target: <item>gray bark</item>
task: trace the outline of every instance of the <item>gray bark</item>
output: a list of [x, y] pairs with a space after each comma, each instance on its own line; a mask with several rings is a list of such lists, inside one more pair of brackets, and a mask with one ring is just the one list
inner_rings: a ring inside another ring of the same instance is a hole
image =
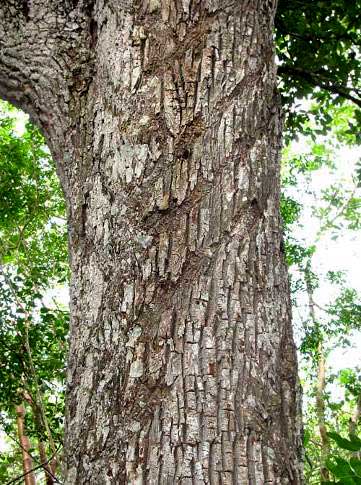
[[71, 271], [71, 343], [69, 359], [65, 460], [66, 484], [302, 484], [301, 431], [296, 357], [292, 334], [288, 283], [282, 250], [279, 211], [279, 156], [281, 132], [272, 36], [275, 1], [253, 0], [230, 2], [219, 0], [121, 0], [75, 1], [37, 0], [22, 2], [6, 0], [0, 7], [1, 48], [0, 59], [0, 95], [29, 111], [46, 135], [57, 163], [68, 206]]

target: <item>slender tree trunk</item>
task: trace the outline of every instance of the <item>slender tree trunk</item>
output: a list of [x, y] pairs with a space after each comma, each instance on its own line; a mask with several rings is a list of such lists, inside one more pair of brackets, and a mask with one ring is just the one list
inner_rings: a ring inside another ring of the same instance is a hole
[[[55, 157], [68, 204], [71, 265], [71, 342], [69, 360], [65, 463], [66, 484], [302, 484], [300, 408], [295, 349], [292, 336], [288, 282], [282, 251], [279, 211], [279, 156], [281, 129], [278, 99], [275, 93], [275, 71], [272, 35], [275, 1], [168, 0], [40, 2], [28, 6], [25, 29], [0, 60], [0, 93], [27, 109], [43, 129]], [[32, 42], [39, 48], [31, 70], [28, 57], [18, 52], [35, 30]], [[18, 88], [24, 77], [31, 80], [23, 91]]]
[[[53, 477], [56, 471], [56, 453], [50, 463], [48, 463], [48, 458], [46, 452], [46, 445], [45, 438], [48, 437], [48, 443], [50, 442], [50, 449], [52, 449], [51, 445], [55, 446], [52, 437], [47, 436], [47, 430], [50, 431], [49, 426], [44, 426], [44, 420], [46, 420], [45, 412], [43, 404], [40, 406], [36, 403], [31, 395], [26, 390], [23, 394], [24, 399], [31, 407], [37, 436], [38, 448], [40, 463], [44, 464], [43, 466], [45, 477], [45, 481], [47, 485], [53, 485], [54, 481]], [[42, 399], [42, 395], [36, 392], [36, 399]], [[31, 376], [36, 380], [37, 376]], [[32, 366], [32, 367], [35, 372], [34, 366]]]
[[[320, 330], [318, 347], [317, 348], [317, 373], [315, 387], [315, 391], [316, 401], [315, 405], [316, 409], [317, 421], [321, 444], [320, 455], [320, 480], [325, 481], [329, 480], [329, 473], [326, 467], [326, 460], [329, 454], [330, 448], [329, 440], [327, 433], [325, 411], [325, 399], [326, 377], [326, 359], [323, 338]], [[308, 298], [309, 314], [310, 319], [314, 328], [320, 327], [316, 314], [314, 298], [314, 290], [311, 279], [312, 271], [311, 262], [309, 262], [304, 273]]]
[[46, 485], [52, 485], [56, 482], [54, 482], [54, 477], [56, 473], [56, 458], [55, 458], [49, 463], [48, 464], [48, 459], [46, 453], [46, 447], [44, 442], [39, 439], [38, 440], [38, 449], [39, 453], [40, 461], [43, 465], [45, 480]]
[[17, 422], [17, 426], [19, 442], [21, 446], [22, 454], [23, 471], [25, 475], [24, 480], [25, 485], [36, 485], [35, 475], [32, 471], [33, 467], [32, 458], [29, 452], [31, 447], [29, 439], [26, 435], [24, 426], [25, 414], [25, 406], [21, 405], [16, 406]]
[[353, 435], [357, 434], [357, 428], [359, 424], [361, 416], [361, 392], [360, 392], [357, 398], [354, 411], [350, 419], [349, 426], [349, 435]]
[[316, 396], [316, 409], [319, 432], [321, 441], [320, 474], [321, 480], [329, 480], [329, 472], [325, 465], [330, 451], [329, 439], [327, 435], [325, 412], [325, 397], [326, 375], [326, 359], [324, 354], [324, 350], [322, 342], [320, 342], [318, 348], [318, 362], [317, 373]]
[[[350, 419], [349, 426], [349, 434], [352, 435], [357, 435], [357, 431], [361, 416], [361, 392], [360, 392], [357, 398], [354, 411]], [[356, 457], [356, 458], [361, 459], [361, 451], [357, 451], [352, 454]]]

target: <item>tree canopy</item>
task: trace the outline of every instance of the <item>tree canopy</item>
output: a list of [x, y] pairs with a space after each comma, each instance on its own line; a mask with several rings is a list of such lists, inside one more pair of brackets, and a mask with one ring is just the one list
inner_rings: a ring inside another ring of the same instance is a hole
[[313, 0], [280, 0], [275, 21], [276, 49], [279, 62], [278, 72], [280, 79], [280, 90], [287, 119], [287, 128], [291, 137], [306, 130], [312, 137], [312, 131], [304, 123], [308, 116], [308, 111], [300, 106], [300, 101], [306, 98], [314, 100], [313, 113], [319, 122], [318, 129], [325, 132], [332, 122], [332, 108], [343, 103], [347, 100], [354, 104], [353, 116], [349, 120], [349, 129], [360, 142], [361, 106], [361, 54], [360, 50], [361, 40], [361, 5], [360, 1], [330, 0], [319, 1]]

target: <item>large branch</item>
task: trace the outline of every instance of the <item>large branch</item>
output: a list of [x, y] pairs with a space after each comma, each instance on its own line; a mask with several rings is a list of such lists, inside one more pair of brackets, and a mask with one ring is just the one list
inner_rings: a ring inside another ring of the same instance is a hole
[[308, 71], [304, 70], [300, 68], [287, 65], [282, 65], [278, 67], [278, 74], [287, 74], [297, 78], [302, 79], [306, 81], [315, 87], [319, 87], [334, 94], [336, 94], [355, 103], [357, 106], [361, 107], [361, 98], [357, 97], [352, 93], [357, 92], [358, 94], [359, 90], [350, 88], [346, 86], [340, 84], [332, 80], [321, 74]]
[[84, 1], [76, 2], [53, 0], [3, 0], [0, 4], [0, 97], [10, 102], [30, 114], [31, 118], [42, 130], [56, 158], [61, 158], [61, 148], [64, 144], [64, 123], [69, 123], [69, 112], [71, 108], [72, 92], [84, 88], [85, 72], [89, 64], [89, 7]]

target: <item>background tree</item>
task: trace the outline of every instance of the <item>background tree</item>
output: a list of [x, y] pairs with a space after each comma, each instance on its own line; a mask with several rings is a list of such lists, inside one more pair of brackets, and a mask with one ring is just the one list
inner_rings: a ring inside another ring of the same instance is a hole
[[[332, 357], [336, 348], [348, 347], [360, 336], [353, 334], [361, 329], [360, 296], [350, 285], [347, 274], [335, 269], [334, 265], [340, 263], [331, 258], [322, 258], [325, 268], [321, 271], [319, 262], [321, 247], [325, 248], [324, 239], [334, 240], [340, 247], [348, 241], [342, 236], [360, 231], [361, 213], [361, 190], [357, 174], [345, 176], [354, 170], [352, 166], [348, 169], [344, 167], [348, 146], [354, 146], [356, 140], [349, 128], [349, 121], [352, 117], [352, 105], [332, 108], [332, 121], [328, 136], [321, 135], [313, 116], [308, 123], [313, 132], [313, 141], [306, 142], [307, 138], [303, 137], [304, 147], [295, 150], [290, 145], [285, 149], [283, 179], [285, 192], [282, 201], [282, 213], [285, 221], [286, 237], [285, 245], [288, 262], [291, 268], [295, 323], [300, 344], [301, 372], [305, 394], [304, 414], [306, 455], [305, 476], [307, 484], [328, 483], [335, 471], [338, 478], [342, 467], [343, 480], [339, 483], [355, 483], [352, 476], [345, 476], [345, 463], [341, 461], [350, 458], [344, 450], [339, 448], [340, 440], [334, 440], [335, 434], [354, 435], [359, 432], [359, 387], [357, 383], [360, 375], [357, 368], [351, 370], [346, 367], [349, 363], [335, 373]], [[296, 228], [303, 224], [307, 227], [303, 231]], [[306, 241], [300, 240], [301, 233]], [[304, 190], [300, 196], [300, 186]]]
[[[67, 280], [68, 270], [64, 203], [52, 160], [42, 137], [29, 123], [20, 137], [15, 130], [16, 119], [3, 104], [0, 122], [0, 189], [2, 194], [0, 204], [0, 356], [0, 403], [2, 428], [10, 437], [13, 443], [20, 443], [23, 453], [24, 473], [43, 462], [47, 472], [47, 484], [53, 483], [61, 438], [63, 414], [64, 358], [67, 348], [66, 337], [68, 330], [68, 312], [51, 301], [51, 289]], [[16, 475], [11, 467], [2, 471], [1, 482], [5, 483]], [[26, 479], [32, 484], [36, 478], [28, 474]]]

